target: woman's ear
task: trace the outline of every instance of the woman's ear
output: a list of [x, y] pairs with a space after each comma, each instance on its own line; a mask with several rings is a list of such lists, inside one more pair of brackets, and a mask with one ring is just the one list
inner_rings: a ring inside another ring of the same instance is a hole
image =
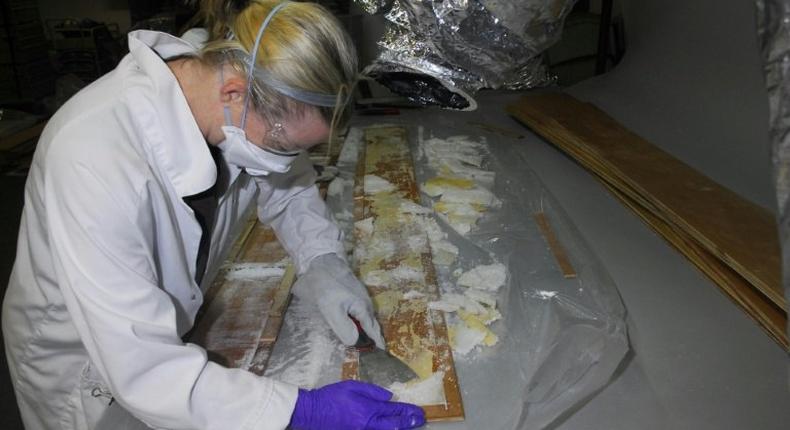
[[226, 79], [220, 88], [220, 101], [224, 104], [242, 102], [246, 93], [246, 82], [240, 78], [232, 76]]

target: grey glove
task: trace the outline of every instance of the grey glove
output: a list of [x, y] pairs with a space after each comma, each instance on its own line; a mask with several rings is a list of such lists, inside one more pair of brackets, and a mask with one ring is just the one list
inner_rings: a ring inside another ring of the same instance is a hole
[[354, 275], [344, 260], [334, 254], [324, 254], [313, 259], [305, 273], [299, 277], [291, 291], [300, 299], [315, 304], [331, 328], [343, 343], [350, 346], [356, 344], [358, 337], [358, 330], [349, 315], [357, 319], [365, 332], [375, 343], [378, 348], [385, 349], [385, 344], [380, 327], [374, 316], [373, 305], [365, 287]]

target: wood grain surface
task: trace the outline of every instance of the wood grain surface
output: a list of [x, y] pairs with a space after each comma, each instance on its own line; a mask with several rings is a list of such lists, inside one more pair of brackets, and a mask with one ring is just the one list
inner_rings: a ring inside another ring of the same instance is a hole
[[507, 107], [509, 113], [570, 155], [594, 173], [621, 197], [627, 198], [629, 207], [639, 207], [637, 213], [680, 250], [688, 250], [687, 256], [698, 265], [718, 268], [703, 270], [724, 290], [733, 295], [742, 288], [722, 287], [722, 284], [750, 286], [749, 293], [743, 292], [732, 299], [743, 302], [748, 294], [751, 305], [743, 307], [776, 338], [772, 325], [781, 321], [773, 310], [778, 310], [786, 317], [786, 304], [782, 289], [779, 247], [774, 217], [766, 210], [749, 202], [631, 132], [593, 105], [581, 102], [570, 96], [558, 93], [545, 93], [526, 96], [516, 103]]
[[[379, 295], [387, 295], [392, 299], [386, 309], [382, 306], [377, 307], [377, 317], [382, 327], [389, 351], [394, 355], [408, 362], [424, 351], [431, 351], [433, 371], [444, 371], [444, 404], [422, 405], [428, 421], [455, 421], [464, 419], [463, 405], [444, 318], [441, 312], [428, 310], [426, 301], [404, 300], [401, 295], [410, 290], [416, 290], [424, 294], [429, 301], [439, 299], [439, 291], [430, 251], [415, 255], [406, 241], [414, 227], [403, 223], [395, 223], [388, 227], [387, 235], [395, 240], [396, 250], [393, 256], [379, 263], [379, 269], [392, 269], [407, 260], [418, 260], [424, 275], [424, 282], [407, 286], [397, 284], [380, 287], [367, 286], [374, 303], [381, 303]], [[371, 217], [379, 217], [386, 214], [378, 213], [372, 200], [363, 194], [364, 176], [370, 174], [383, 178], [395, 185], [402, 197], [420, 203], [411, 154], [409, 150], [406, 130], [401, 127], [377, 127], [365, 129], [363, 147], [360, 151], [354, 194], [354, 213], [356, 221]], [[343, 379], [356, 379], [358, 371], [358, 358], [354, 349], [350, 347], [343, 368]]]
[[249, 263], [259, 263], [269, 266], [281, 265], [287, 254], [280, 245], [271, 229], [261, 224], [253, 214], [231, 249], [225, 269], [221, 270], [205, 295], [205, 300], [194, 329], [189, 334], [188, 341], [200, 345], [207, 350], [210, 359], [227, 367], [247, 369], [259, 375], [263, 374], [281, 327], [290, 297], [290, 289], [294, 281], [295, 271], [292, 265], [286, 265], [282, 276], [273, 276], [260, 279], [226, 279], [226, 273], [234, 264]]
[[576, 278], [577, 274], [571, 263], [569, 258], [564, 248], [558, 240], [550, 223], [544, 212], [533, 213], [533, 216], [542, 234], [554, 256], [561, 273], [566, 278]]
[[615, 186], [625, 185], [624, 191], [631, 197], [647, 199], [654, 206], [658, 216], [662, 216], [671, 224], [685, 231], [705, 248], [739, 273], [776, 304], [784, 308], [785, 301], [781, 287], [779, 249], [774, 217], [766, 210], [744, 199], [631, 132], [593, 105], [581, 102], [568, 95], [559, 93], [528, 95], [509, 107], [507, 111], [546, 138], [571, 154], [584, 165], [593, 164], [596, 172], [603, 171]]
[[728, 296], [762, 327], [770, 337], [786, 349], [790, 347], [786, 331], [787, 323], [787, 317], [786, 312], [767, 299], [748, 282], [736, 272], [700, 246], [684, 232], [672, 227], [621, 192], [604, 182], [605, 186], [625, 205], [630, 208], [649, 226], [680, 252], [702, 272], [707, 276]]

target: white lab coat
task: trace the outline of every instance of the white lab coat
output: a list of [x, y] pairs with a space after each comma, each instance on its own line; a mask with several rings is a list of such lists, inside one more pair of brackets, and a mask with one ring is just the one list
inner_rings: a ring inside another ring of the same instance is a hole
[[[195, 261], [202, 230], [183, 198], [204, 191], [215, 183], [216, 167], [176, 80], [162, 59], [190, 52], [195, 47], [175, 37], [159, 32], [139, 31], [129, 34], [129, 52], [116, 69], [81, 91], [53, 116], [42, 135], [28, 176], [16, 260], [3, 306], [2, 323], [9, 366], [21, 413], [27, 429], [91, 429], [113, 398], [142, 421], [156, 428], [245, 429], [285, 429], [295, 404], [297, 387], [208, 362], [205, 350], [180, 339], [191, 327], [203, 297], [201, 287], [195, 283]], [[254, 179], [230, 165], [231, 185], [219, 203], [207, 273], [218, 266], [234, 230], [258, 192], [258, 217], [271, 224], [301, 272], [315, 256], [331, 252], [343, 255], [342, 238], [313, 185], [314, 173], [306, 156], [301, 156], [290, 174]]]

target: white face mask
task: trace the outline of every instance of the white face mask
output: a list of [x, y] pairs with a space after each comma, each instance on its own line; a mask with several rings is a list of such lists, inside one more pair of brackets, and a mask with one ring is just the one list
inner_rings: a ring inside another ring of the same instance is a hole
[[273, 172], [276, 173], [285, 173], [289, 171], [292, 163], [296, 160], [298, 153], [282, 153], [271, 150], [264, 149], [247, 140], [245, 131], [238, 127], [231, 125], [225, 125], [221, 128], [226, 138], [218, 145], [222, 151], [223, 155], [228, 162], [246, 170], [250, 175], [257, 176], [266, 176]]

